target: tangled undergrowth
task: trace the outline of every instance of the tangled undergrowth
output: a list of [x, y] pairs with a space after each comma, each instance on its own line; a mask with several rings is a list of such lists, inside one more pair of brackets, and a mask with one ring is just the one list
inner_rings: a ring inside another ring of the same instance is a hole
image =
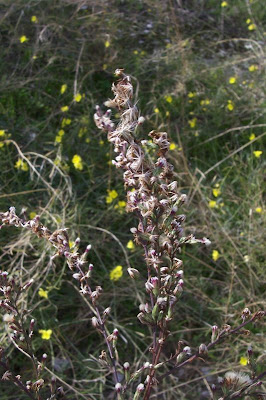
[[[121, 1], [46, 1], [28, 2], [18, 0], [3, 5], [0, 18], [2, 54], [1, 75], [0, 157], [0, 210], [4, 211], [14, 204], [21, 219], [28, 220], [40, 215], [41, 221], [53, 230], [69, 227], [69, 247], [74, 250], [76, 237], [93, 244], [89, 260], [98, 267], [94, 269], [93, 282], [102, 282], [103, 292], [101, 299], [103, 306], [112, 306], [110, 329], [118, 328], [122, 360], [127, 360], [130, 347], [130, 365], [146, 361], [150, 339], [145, 328], [135, 321], [139, 303], [144, 302], [140, 284], [129, 279], [125, 270], [143, 265], [142, 251], [136, 246], [131, 237], [132, 217], [125, 212], [126, 200], [121, 179], [111, 162], [113, 156], [105, 135], [95, 128], [93, 121], [94, 106], [109, 97], [114, 70], [121, 65], [132, 74], [136, 92], [140, 91], [138, 106], [145, 118], [142, 134], [156, 129], [169, 132], [169, 162], [174, 165], [174, 178], [178, 181], [180, 193], [187, 194], [185, 234], [211, 238], [212, 246], [184, 250], [183, 262], [189, 272], [177, 316], [172, 322], [172, 332], [164, 352], [166, 358], [174, 354], [177, 336], [193, 349], [207, 340], [212, 325], [235, 324], [246, 305], [253, 313], [263, 307], [263, 239], [262, 230], [265, 213], [263, 202], [263, 138], [265, 134], [263, 99], [263, 21], [265, 10], [261, 1], [196, 2]], [[92, 313], [67, 273], [66, 264], [59, 261], [51, 263], [51, 246], [34, 238], [29, 231], [3, 230], [0, 236], [1, 270], [7, 270], [22, 286], [32, 278], [35, 282], [23, 296], [23, 306], [32, 310], [32, 317], [39, 322], [34, 328], [33, 343], [37, 355], [48, 354], [46, 374], [55, 374], [70, 398], [107, 398], [112, 395], [114, 385], [112, 374], [98, 371], [97, 360], [103, 345], [91, 324]], [[253, 345], [253, 357], [260, 369], [264, 359], [262, 330], [252, 325], [251, 335], [219, 345], [210, 352], [205, 363], [194, 363], [169, 378], [157, 394], [158, 398], [203, 399], [210, 398], [210, 386], [228, 371], [249, 373], [247, 346]], [[1, 330], [1, 343], [15, 373], [30, 375], [31, 367], [20, 353], [9, 345], [9, 325], [4, 321]], [[25, 398], [6, 381], [1, 383], [1, 399]], [[146, 151], [153, 158], [155, 148], [147, 136]], [[114, 114], [115, 124], [120, 117]]]

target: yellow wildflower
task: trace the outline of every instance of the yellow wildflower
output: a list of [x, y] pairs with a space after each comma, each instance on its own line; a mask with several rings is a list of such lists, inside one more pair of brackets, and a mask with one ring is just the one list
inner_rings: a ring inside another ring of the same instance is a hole
[[102, 139], [99, 141], [99, 145], [102, 146], [104, 145], [104, 141]]
[[230, 85], [231, 84], [235, 84], [237, 79], [236, 77], [230, 77], [229, 80]]
[[234, 109], [234, 105], [232, 101], [230, 100], [228, 100], [227, 108], [229, 111], [233, 111]]
[[256, 25], [253, 23], [248, 26], [248, 30], [252, 31], [256, 29]]
[[62, 106], [61, 109], [62, 112], [67, 112], [69, 109], [69, 107], [67, 106]]
[[215, 188], [211, 190], [213, 191], [212, 192], [214, 196], [214, 197], [218, 197], [221, 193], [221, 190], [219, 188]]
[[212, 253], [212, 258], [215, 262], [216, 261], [219, 259], [220, 255], [218, 251], [217, 250], [213, 250]]
[[31, 219], [32, 219], [37, 215], [36, 212], [30, 212], [29, 216], [30, 218]]
[[118, 207], [120, 208], [124, 208], [126, 206], [126, 202], [124, 201], [118, 201]]
[[176, 144], [172, 142], [171, 144], [170, 142], [169, 150], [175, 150], [176, 148]]
[[74, 247], [75, 243], [74, 241], [70, 241], [69, 239], [69, 247], [70, 249]]
[[189, 119], [188, 123], [192, 129], [193, 128], [195, 127], [197, 122], [197, 118], [194, 118], [190, 120]]
[[155, 113], [158, 114], [160, 112], [158, 108], [156, 107], [154, 110]]
[[166, 111], [165, 116], [168, 117], [170, 116], [170, 112], [168, 111]]
[[15, 164], [15, 168], [20, 169], [23, 171], [28, 171], [29, 168], [27, 162], [23, 161], [22, 159], [18, 159], [18, 160]]
[[221, 6], [222, 7], [227, 7], [228, 5], [227, 1], [222, 1]]
[[249, 140], [251, 141], [255, 139], [255, 137], [256, 137], [254, 133], [251, 133], [250, 137], [249, 135]]
[[24, 35], [22, 35], [19, 40], [20, 40], [20, 43], [24, 43], [24, 42], [28, 41], [28, 38]]
[[81, 156], [80, 156], [76, 154], [76, 155], [73, 156], [72, 161], [72, 162], [74, 166], [77, 170], [83, 170], [83, 164]]
[[1, 149], [4, 145], [4, 143], [2, 142], [0, 142], [0, 147]]
[[107, 39], [107, 41], [105, 41], [105, 46], [106, 48], [110, 47], [110, 43]]
[[250, 24], [251, 23], [251, 19], [249, 17], [246, 21], [247, 24]]
[[[106, 203], [111, 203], [114, 199], [118, 197], [118, 194], [116, 190], [108, 190], [107, 193], [108, 191], [108, 196], [106, 198]], [[107, 201], [107, 198], [109, 198], [109, 201]]]
[[135, 245], [133, 241], [131, 240], [129, 240], [127, 244], [127, 248], [130, 250], [134, 250], [135, 249]]
[[103, 64], [102, 69], [105, 70], [107, 69], [108, 65], [107, 64]]
[[0, 137], [5, 135], [5, 130], [0, 130]]
[[77, 93], [74, 98], [75, 103], [76, 102], [80, 102], [82, 98], [82, 95], [79, 93]]
[[50, 339], [52, 334], [52, 330], [50, 329], [46, 330], [40, 329], [39, 332], [40, 333], [43, 340], [48, 340]]
[[61, 87], [60, 92], [62, 94], [64, 94], [67, 89], [67, 84], [63, 84]]
[[48, 291], [43, 289], [44, 288], [40, 288], [38, 292], [38, 294], [39, 296], [44, 298], [47, 299], [48, 299]]
[[146, 55], [146, 51], [142, 50], [140, 53], [141, 57], [142, 56]]
[[250, 65], [249, 67], [249, 71], [252, 72], [256, 71], [257, 69], [258, 71], [258, 66], [256, 65]]
[[113, 269], [110, 271], [110, 280], [116, 281], [122, 277], [123, 273], [123, 267], [120, 265], [117, 266]]
[[246, 366], [248, 363], [248, 358], [246, 357], [241, 357], [239, 363], [241, 364], [239, 365]]
[[253, 151], [253, 153], [256, 158], [260, 158], [260, 157], [263, 152], [258, 150], [257, 151]]
[[262, 208], [261, 207], [257, 207], [255, 210], [256, 213], [262, 213]]
[[138, 53], [138, 50], [134, 50], [133, 53], [135, 55], [139, 54]]
[[172, 44], [171, 46], [171, 43], [167, 43], [166, 46], [167, 49], [171, 48]]
[[36, 23], [38, 22], [38, 20], [36, 16], [34, 14], [31, 18], [31, 22]]
[[166, 96], [164, 97], [165, 99], [168, 103], [172, 103], [173, 100], [171, 95]]
[[214, 200], [210, 200], [209, 203], [209, 207], [212, 208], [216, 208], [217, 206], [217, 202]]
[[58, 133], [59, 136], [63, 136], [65, 133], [66, 132], [62, 129], [61, 128], [58, 132]]
[[189, 98], [191, 98], [195, 97], [196, 93], [192, 92], [189, 92], [188, 95]]
[[72, 119], [67, 118], [63, 118], [61, 125], [63, 129], [66, 125], [70, 125], [72, 121], [70, 120]]
[[61, 143], [62, 141], [62, 136], [57, 135], [55, 138], [55, 142], [57, 143]]

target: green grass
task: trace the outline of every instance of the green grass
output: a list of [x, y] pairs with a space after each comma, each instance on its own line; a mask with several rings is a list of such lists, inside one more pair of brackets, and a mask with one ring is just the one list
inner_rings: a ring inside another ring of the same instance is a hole
[[[139, 107], [146, 120], [142, 130], [143, 137], [154, 128], [167, 131], [176, 147], [170, 154], [182, 192], [188, 194], [186, 231], [211, 238], [211, 248], [186, 248], [183, 254], [186, 288], [172, 325], [174, 334], [164, 354], [171, 355], [179, 339], [187, 340], [193, 347], [209, 339], [210, 324], [237, 323], [245, 305], [253, 311], [263, 308], [263, 223], [264, 217], [262, 155], [257, 159], [253, 151], [263, 151], [265, 122], [263, 46], [265, 8], [261, 0], [228, 2], [228, 7], [221, 8], [219, 1], [189, 2], [134, 1], [88, 2], [61, 2], [47, 1], [29, 2], [18, 0], [2, 5], [0, 38], [2, 51], [1, 76], [0, 130], [7, 132], [0, 139], [12, 139], [0, 148], [0, 211], [14, 205], [20, 211], [40, 213], [42, 220], [50, 229], [68, 226], [71, 240], [81, 237], [83, 247], [92, 242], [93, 249], [90, 261], [95, 265], [94, 280], [104, 287], [103, 304], [113, 306], [109, 329], [118, 326], [121, 331], [121, 362], [145, 362], [148, 355], [149, 338], [147, 330], [137, 323], [139, 296], [144, 297], [141, 281], [133, 285], [126, 273], [127, 259], [146, 276], [141, 249], [130, 251], [125, 246], [131, 238], [130, 229], [136, 223], [131, 215], [120, 213], [114, 206], [118, 200], [125, 200], [121, 173], [111, 166], [112, 150], [103, 134], [93, 124], [94, 107], [111, 96], [110, 86], [114, 79], [113, 72], [119, 66], [134, 77], [134, 83], [139, 92]], [[0, 236], [1, 268], [10, 270], [24, 281], [33, 276], [36, 281], [27, 300], [38, 323], [37, 329], [50, 328], [54, 331], [50, 341], [43, 341], [37, 331], [34, 339], [37, 355], [46, 352], [50, 355], [47, 367], [82, 394], [76, 394], [65, 388], [70, 398], [107, 398], [113, 384], [111, 376], [98, 371], [97, 359], [104, 345], [91, 326], [91, 314], [61, 260], [50, 263], [52, 251], [48, 245], [14, 229], [3, 229]], [[236, 338], [212, 351], [207, 363], [197, 362], [178, 377], [172, 377], [160, 387], [162, 399], [206, 399], [206, 387], [200, 376], [210, 374], [210, 383], [230, 368], [248, 370], [239, 364], [240, 357], [244, 355], [248, 343], [252, 343], [257, 360], [262, 363], [263, 339], [260, 328], [251, 328], [251, 336]], [[23, 368], [25, 359], [9, 343], [4, 324], [1, 331], [1, 340], [8, 348], [12, 366], [17, 373]], [[17, 389], [4, 382], [2, 399], [24, 399]], [[117, 265], [124, 266], [124, 275], [117, 283], [110, 282], [109, 271]], [[16, 161], [23, 155], [32, 163], [26, 172], [15, 168]], [[71, 123], [65, 126], [61, 144], [54, 142], [64, 118], [71, 119]], [[76, 170], [71, 160], [76, 153], [83, 158], [83, 171]], [[106, 199], [108, 188], [118, 191], [118, 198], [108, 206]], [[48, 300], [38, 297], [39, 287], [50, 290]], [[75, 86], [77, 92], [86, 95], [79, 103], [73, 102]], [[64, 367], [57, 371], [56, 360], [67, 360]], [[219, 183], [220, 195], [216, 199], [211, 191]], [[257, 28], [251, 32], [246, 21], [249, 17]], [[211, 258], [214, 249], [219, 251], [220, 257], [216, 262]], [[217, 200], [217, 208], [209, 208], [209, 200]], [[67, 84], [67, 90], [60, 94], [62, 84]], [[37, 15], [38, 23], [30, 22], [33, 15]], [[62, 114], [61, 107], [67, 105], [70, 109]], [[29, 39], [23, 43], [19, 40], [24, 34]], [[232, 102], [234, 110], [227, 109], [228, 101]], [[234, 84], [229, 83], [230, 77], [237, 77]], [[255, 141], [248, 140], [253, 132]], [[195, 127], [190, 123], [196, 117]]]

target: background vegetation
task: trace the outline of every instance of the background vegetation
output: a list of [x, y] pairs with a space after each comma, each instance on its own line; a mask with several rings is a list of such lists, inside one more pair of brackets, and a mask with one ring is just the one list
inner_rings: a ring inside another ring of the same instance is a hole
[[[209, 338], [211, 324], [233, 324], [240, 319], [241, 312], [246, 305], [253, 311], [262, 308], [263, 288], [263, 220], [265, 215], [262, 201], [263, 183], [262, 163], [265, 128], [263, 49], [265, 8], [262, 0], [237, 0], [231, 1], [199, 0], [119, 0], [39, 0], [1, 1], [0, 20], [1, 61], [0, 146], [0, 210], [5, 211], [12, 205], [28, 218], [40, 213], [42, 222], [52, 229], [67, 227], [73, 242], [78, 235], [84, 247], [90, 242], [93, 246], [90, 261], [95, 264], [94, 280], [104, 287], [104, 305], [113, 307], [110, 330], [116, 327], [121, 331], [119, 346], [122, 356], [121, 361], [144, 363], [150, 341], [147, 330], [136, 321], [139, 301], [145, 297], [140, 284], [132, 282], [126, 272], [127, 265], [144, 270], [142, 251], [127, 244], [131, 239], [132, 216], [125, 213], [125, 194], [120, 173], [111, 165], [112, 151], [105, 137], [95, 127], [92, 118], [95, 106], [110, 97], [114, 70], [120, 66], [133, 76], [141, 111], [146, 118], [143, 128], [144, 135], [153, 129], [167, 130], [171, 138], [171, 157], [182, 192], [188, 194], [186, 228], [198, 237], [206, 236], [213, 242], [210, 248], [187, 248], [183, 256], [186, 287], [172, 326], [173, 330], [166, 356], [174, 351], [178, 340], [183, 339], [193, 347]], [[38, 323], [34, 343], [37, 353], [47, 352], [49, 359], [47, 367], [74, 389], [66, 388], [70, 399], [93, 399], [112, 398], [112, 377], [105, 371], [100, 371], [97, 359], [103, 347], [100, 337], [91, 326], [91, 314], [61, 259], [51, 262], [52, 249], [27, 233], [5, 228], [0, 233], [1, 269], [9, 270], [24, 282], [32, 276], [36, 281], [26, 301]], [[247, 344], [252, 343], [258, 364], [263, 362], [263, 338], [261, 328], [251, 327], [250, 337], [240, 337], [213, 350], [206, 363], [199, 361], [169, 379], [160, 389], [161, 399], [209, 399], [209, 385], [227, 370], [249, 370], [245, 363]], [[30, 373], [30, 366], [20, 353], [10, 347], [8, 353], [13, 369], [26, 375]], [[25, 398], [8, 383], [1, 383], [1, 400]], [[110, 280], [110, 271], [118, 265], [122, 265], [124, 273], [118, 281]], [[1, 325], [1, 344], [8, 346], [7, 325]], [[49, 340], [42, 339], [39, 329], [53, 330]]]

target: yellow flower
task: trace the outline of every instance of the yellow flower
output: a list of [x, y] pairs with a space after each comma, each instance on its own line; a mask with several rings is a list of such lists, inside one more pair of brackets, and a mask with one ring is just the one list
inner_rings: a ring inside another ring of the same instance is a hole
[[29, 216], [30, 218], [31, 219], [32, 219], [37, 215], [36, 212], [30, 212]]
[[22, 159], [18, 159], [18, 160], [15, 164], [15, 168], [20, 169], [23, 171], [28, 171], [29, 168], [27, 162], [23, 161]]
[[70, 249], [74, 247], [75, 243], [74, 241], [70, 241], [69, 239], [69, 247]]
[[60, 92], [62, 94], [64, 94], [67, 89], [67, 84], [63, 84], [61, 87]]
[[74, 98], [75, 103], [76, 102], [80, 102], [82, 98], [82, 95], [79, 93], [78, 92]]
[[252, 72], [256, 71], [257, 69], [258, 71], [258, 66], [256, 65], [250, 65], [249, 67], [249, 71]]
[[67, 106], [62, 106], [61, 109], [62, 112], [67, 112], [69, 109], [69, 107]]
[[191, 98], [195, 97], [196, 93], [192, 92], [189, 92], [188, 95], [189, 98]]
[[262, 208], [261, 207], [257, 207], [255, 210], [256, 213], [262, 213]]
[[168, 111], [166, 111], [165, 116], [168, 117], [170, 116], [170, 112]]
[[63, 129], [66, 125], [70, 125], [71, 123], [71, 119], [67, 118], [63, 118], [61, 125]]
[[103, 64], [102, 69], [105, 70], [107, 69], [108, 65], [107, 64]]
[[251, 19], [249, 17], [246, 21], [247, 24], [250, 24], [251, 23]]
[[194, 118], [188, 121], [188, 122], [191, 128], [194, 128], [195, 127], [197, 122], [197, 118]]
[[220, 255], [218, 251], [217, 250], [213, 250], [212, 253], [212, 258], [215, 262], [216, 261], [219, 259]]
[[133, 53], [133, 54], [137, 55], [138, 54], [138, 50], [134, 50]]
[[255, 139], [255, 137], [256, 137], [254, 133], [251, 133], [250, 137], [249, 135], [249, 140], [251, 141]]
[[253, 153], [256, 158], [260, 158], [260, 157], [263, 152], [258, 150], [257, 151], [253, 151]]
[[0, 137], [5, 135], [5, 130], [0, 130]]
[[74, 166], [77, 170], [83, 170], [83, 165], [81, 156], [80, 156], [76, 154], [76, 155], [73, 156], [72, 161], [72, 162]]
[[43, 289], [44, 288], [40, 288], [38, 292], [38, 294], [39, 296], [44, 298], [47, 299], [48, 299], [48, 291]]
[[214, 197], [218, 197], [221, 193], [221, 190], [218, 188], [214, 188], [212, 191], [212, 192], [214, 196]]
[[256, 25], [253, 23], [248, 26], [248, 30], [252, 31], [256, 29]]
[[229, 111], [233, 111], [234, 109], [234, 105], [232, 101], [230, 100], [228, 100], [227, 108]]
[[210, 104], [210, 100], [208, 99], [204, 100], [202, 100], [200, 101], [200, 105], [203, 105], [201, 106], [205, 105], [209, 105]]
[[101, 139], [99, 142], [100, 146], [103, 146], [104, 145], [104, 141]]
[[34, 14], [31, 18], [31, 22], [36, 23], [38, 22], [38, 20], [36, 16]]
[[112, 203], [113, 200], [111, 196], [106, 196], [106, 203], [108, 204]]
[[108, 41], [109, 40], [105, 41], [105, 46], [107, 49], [110, 45], [110, 42]]
[[63, 136], [65, 133], [66, 132], [62, 129], [61, 128], [58, 132], [58, 133], [59, 136]]
[[50, 329], [46, 330], [40, 329], [39, 332], [40, 333], [43, 340], [49, 340], [52, 334], [52, 330]]
[[0, 142], [0, 147], [1, 149], [4, 145], [4, 143], [2, 142]]
[[24, 34], [23, 36], [21, 36], [19, 40], [20, 40], [20, 43], [23, 43], [29, 40], [28, 39]]
[[165, 99], [168, 103], [172, 103], [173, 100], [171, 95], [166, 96], [164, 97]]
[[135, 245], [133, 241], [131, 240], [129, 240], [127, 244], [127, 248], [130, 250], [131, 250], [135, 249]]
[[209, 207], [212, 208], [216, 208], [217, 206], [217, 202], [214, 200], [210, 200], [209, 203]]
[[228, 5], [227, 1], [222, 1], [221, 6], [222, 7], [227, 7]]
[[246, 366], [248, 363], [248, 358], [246, 357], [241, 357], [239, 363], [241, 364], [239, 365]]
[[170, 142], [169, 150], [175, 150], [176, 148], [176, 144], [172, 142], [171, 144]]
[[141, 57], [142, 56], [146, 55], [146, 51], [142, 50], [140, 53]]
[[158, 108], [156, 107], [154, 110], [155, 113], [158, 114], [160, 112]]
[[230, 85], [231, 84], [235, 84], [237, 79], [236, 77], [230, 77], [229, 80]]
[[118, 207], [120, 208], [124, 208], [126, 206], [126, 202], [124, 201], [118, 201]]
[[123, 267], [120, 265], [117, 266], [113, 269], [110, 271], [110, 280], [116, 281], [122, 277], [123, 273]]
[[62, 141], [62, 136], [57, 135], [55, 138], [55, 142], [57, 143], [61, 143]]
[[167, 43], [166, 46], [167, 49], [171, 48], [172, 44], [171, 46], [171, 43]]

